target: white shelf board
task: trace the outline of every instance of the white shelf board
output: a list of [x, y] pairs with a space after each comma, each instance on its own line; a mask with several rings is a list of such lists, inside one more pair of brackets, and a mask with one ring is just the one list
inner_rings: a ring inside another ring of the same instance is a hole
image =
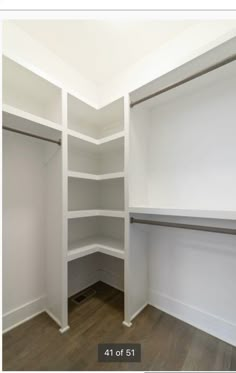
[[88, 255], [98, 252], [119, 258], [124, 260], [124, 246], [121, 241], [106, 237], [92, 237], [87, 239], [76, 242], [70, 245], [67, 256], [69, 261], [71, 261], [82, 257]]
[[70, 219], [77, 218], [89, 217], [98, 216], [113, 217], [124, 218], [125, 214], [125, 212], [121, 210], [107, 210], [98, 209], [94, 210], [83, 210], [73, 211], [69, 211], [67, 216], [69, 220]]
[[124, 131], [121, 131], [112, 135], [110, 135], [100, 139], [96, 139], [92, 137], [85, 135], [77, 131], [69, 129], [67, 129], [67, 131], [68, 135], [78, 139], [81, 140], [97, 145], [101, 145], [109, 142], [117, 140], [124, 137]]
[[97, 145], [97, 140], [89, 136], [83, 134], [79, 132], [69, 129], [67, 129], [67, 133], [68, 135], [77, 139], [85, 141], [92, 144]]
[[98, 141], [98, 145], [101, 145], [105, 143], [119, 139], [124, 137], [125, 135], [124, 131], [119, 131], [121, 132], [118, 132], [112, 135], [107, 136], [98, 140], [96, 141]]
[[[24, 111], [9, 105], [3, 103], [2, 107], [2, 111], [5, 113], [18, 118], [18, 122], [20, 119], [44, 126], [55, 130], [62, 131], [62, 127], [61, 125], [48, 120], [43, 118]], [[13, 128], [21, 129], [20, 125], [16, 127], [14, 124]]]
[[99, 175], [87, 173], [71, 171], [68, 171], [68, 177], [73, 178], [83, 179], [96, 180], [107, 180], [111, 179], [124, 178], [124, 172], [118, 172], [105, 174]]
[[236, 211], [226, 210], [207, 210], [189, 209], [185, 209], [157, 208], [141, 206], [139, 207], [129, 207], [129, 212], [132, 213], [138, 213], [155, 215], [178, 216], [185, 217], [204, 218], [215, 219], [232, 220], [236, 220]]

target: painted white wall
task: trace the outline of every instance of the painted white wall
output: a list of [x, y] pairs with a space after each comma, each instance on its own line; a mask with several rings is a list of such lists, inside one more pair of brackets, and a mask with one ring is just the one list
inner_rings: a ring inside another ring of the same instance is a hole
[[3, 136], [3, 330], [10, 328], [28, 318], [47, 309], [60, 326], [62, 320], [61, 267], [61, 224], [61, 168], [61, 148], [56, 145], [46, 144], [42, 141], [4, 131]]
[[236, 346], [236, 302], [235, 297], [236, 269], [236, 240], [235, 236], [211, 233], [159, 227], [152, 227], [149, 231], [149, 244], [146, 250], [148, 254], [149, 276], [149, 289], [148, 293], [149, 303], [215, 336]]
[[[4, 314], [8, 314], [12, 311], [45, 296], [45, 197], [45, 173], [43, 165], [43, 147], [42, 142], [11, 133], [4, 132], [3, 137], [3, 329], [10, 326], [8, 322], [9, 317], [4, 317]], [[39, 301], [38, 306], [32, 312], [37, 312], [42, 305]]]
[[130, 184], [130, 206], [145, 206], [155, 208], [190, 209], [203, 210], [236, 210], [236, 204], [235, 200], [236, 176], [234, 171], [236, 160], [236, 152], [234, 140], [236, 136], [236, 131], [234, 117], [234, 93], [236, 81], [235, 67], [236, 63], [231, 64], [211, 73], [207, 77], [203, 77], [156, 99], [146, 111], [140, 106], [131, 110], [131, 136], [130, 159], [131, 163]]
[[236, 188], [236, 172], [234, 172], [236, 161], [236, 149], [234, 140], [236, 136], [235, 117], [235, 104], [236, 62], [212, 73], [210, 77], [203, 77], [196, 82], [192, 82], [186, 87], [179, 90], [177, 96], [163, 103], [157, 103], [151, 113], [151, 124], [148, 130], [149, 134], [148, 148], [149, 152], [147, 164], [148, 176], [147, 180], [148, 188], [148, 198], [147, 205], [151, 207], [214, 210], [236, 210], [235, 192]]
[[111, 286], [123, 291], [124, 287], [124, 261], [120, 259], [112, 257], [111, 256], [99, 253], [95, 253], [70, 262], [68, 264], [68, 296], [71, 296], [84, 289], [92, 285], [98, 281], [102, 281], [106, 283]]

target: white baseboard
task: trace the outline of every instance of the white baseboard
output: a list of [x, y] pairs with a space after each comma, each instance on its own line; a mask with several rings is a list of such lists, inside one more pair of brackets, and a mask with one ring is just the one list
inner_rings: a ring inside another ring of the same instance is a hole
[[197, 328], [234, 346], [236, 346], [236, 324], [232, 323], [217, 316], [213, 314], [208, 313], [202, 310], [192, 306], [184, 303], [176, 299], [160, 293], [150, 289], [149, 292], [149, 304]]
[[69, 330], [70, 328], [70, 327], [68, 324], [66, 327], [62, 328], [59, 329], [60, 333], [63, 334]]
[[45, 308], [45, 297], [43, 296], [14, 309], [4, 314], [3, 313], [2, 321], [2, 325], [3, 333], [5, 333], [10, 330], [31, 319], [41, 313], [44, 312]]
[[122, 324], [127, 327], [131, 327], [132, 325], [132, 323], [130, 322], [123, 321]]

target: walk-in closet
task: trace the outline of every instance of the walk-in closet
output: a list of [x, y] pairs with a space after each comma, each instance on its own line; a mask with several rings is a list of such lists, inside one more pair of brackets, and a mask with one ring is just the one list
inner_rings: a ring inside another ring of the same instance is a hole
[[[148, 22], [127, 27], [120, 46], [115, 36], [118, 31], [105, 21], [74, 21], [53, 20], [29, 22], [20, 20], [7, 22], [3, 29], [4, 41], [2, 62], [3, 214], [3, 328], [7, 368], [28, 370], [32, 367], [44, 370], [102, 370], [108, 367], [97, 361], [97, 344], [102, 343], [141, 343], [143, 361], [133, 364], [135, 370], [191, 370], [195, 358], [201, 368], [225, 370], [225, 355], [233, 368], [236, 341], [236, 116], [236, 23], [220, 21], [200, 23], [196, 20], [153, 24], [149, 31]], [[30, 329], [36, 336], [32, 344], [32, 360], [24, 361], [24, 356], [31, 356], [25, 345], [14, 363], [11, 356], [18, 353], [20, 335], [26, 336]], [[105, 48], [99, 48], [87, 30], [95, 30], [104, 37]], [[73, 30], [74, 41], [78, 37], [88, 41], [87, 47], [80, 41], [72, 48], [67, 41]], [[140, 35], [142, 26], [146, 36], [150, 33], [157, 44], [144, 42]], [[44, 361], [45, 349], [40, 350], [37, 367], [37, 340], [49, 349]], [[114, 44], [122, 52], [119, 56], [107, 54]], [[203, 365], [206, 352], [216, 362]], [[131, 369], [130, 365], [119, 364], [118, 370]], [[130, 42], [134, 49], [129, 56]]]

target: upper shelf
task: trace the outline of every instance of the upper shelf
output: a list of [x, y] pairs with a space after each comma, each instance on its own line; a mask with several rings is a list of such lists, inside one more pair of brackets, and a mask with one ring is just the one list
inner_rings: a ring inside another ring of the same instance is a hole
[[216, 210], [212, 210], [182, 209], [161, 208], [157, 208], [149, 207], [141, 206], [143, 207], [130, 207], [129, 210], [130, 213], [138, 213], [156, 215], [174, 216], [183, 217], [204, 218], [215, 219], [232, 220], [236, 220], [236, 211], [225, 210], [225, 211]]
[[61, 89], [44, 79], [8, 58], [3, 56], [3, 83], [3, 103], [25, 112], [40, 118], [56, 123], [61, 123]]
[[61, 136], [62, 126], [47, 120], [41, 117], [25, 112], [21, 110], [5, 104], [2, 105], [3, 114], [2, 121], [4, 126], [5, 126], [22, 131], [31, 133], [31, 134], [40, 136], [47, 137], [53, 140], [58, 140]]
[[[166, 73], [162, 71], [159, 77], [130, 93], [131, 104], [145, 97], [153, 94], [193, 75], [212, 66], [233, 55], [236, 48], [236, 39], [235, 37], [218, 46], [207, 52], [172, 70], [166, 71]], [[228, 78], [235, 72], [236, 61], [207, 73], [195, 79], [194, 79], [154, 97], [147, 100], [133, 107], [132, 111], [139, 108], [144, 109], [151, 110], [157, 106], [163, 106], [164, 104], [176, 99], [184, 94], [186, 96], [191, 95], [195, 90], [203, 89], [210, 84], [214, 83], [217, 79], [219, 75]]]

